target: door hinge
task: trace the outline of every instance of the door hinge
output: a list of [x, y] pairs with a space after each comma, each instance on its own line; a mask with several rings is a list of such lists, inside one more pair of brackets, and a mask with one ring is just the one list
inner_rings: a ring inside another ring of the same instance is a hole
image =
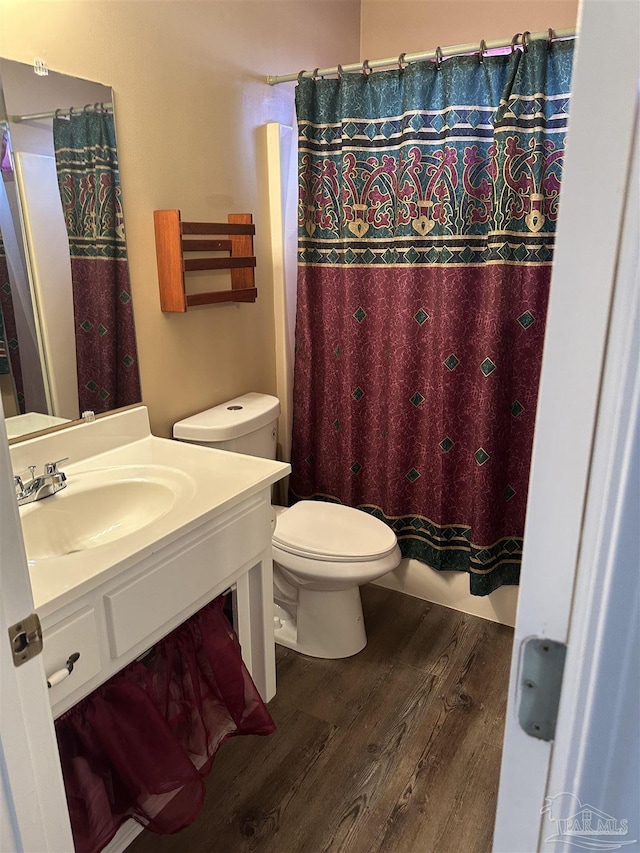
[[547, 741], [554, 740], [556, 727], [567, 647], [564, 643], [540, 637], [532, 637], [523, 641], [519, 689], [520, 694], [518, 716], [521, 728], [530, 736]]
[[33, 613], [17, 623], [9, 627], [8, 631], [12, 652], [14, 665], [17, 667], [41, 653], [43, 647], [42, 630], [38, 615]]

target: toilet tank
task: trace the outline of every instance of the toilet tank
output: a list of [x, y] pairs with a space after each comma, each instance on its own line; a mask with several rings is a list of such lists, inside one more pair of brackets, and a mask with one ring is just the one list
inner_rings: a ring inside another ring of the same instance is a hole
[[277, 397], [260, 393], [250, 392], [180, 421], [174, 425], [173, 434], [174, 438], [196, 444], [266, 458], [275, 459], [277, 442], [277, 422], [280, 412], [280, 403]]

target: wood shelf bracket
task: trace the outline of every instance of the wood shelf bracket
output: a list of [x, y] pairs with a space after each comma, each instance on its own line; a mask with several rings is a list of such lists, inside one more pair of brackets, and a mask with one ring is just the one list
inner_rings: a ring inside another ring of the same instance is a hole
[[[183, 313], [191, 306], [230, 302], [255, 302], [257, 298], [254, 276], [256, 261], [253, 251], [253, 237], [255, 230], [251, 214], [228, 214], [228, 223], [187, 222], [181, 220], [180, 210], [154, 210], [154, 219], [161, 311]], [[185, 283], [185, 272], [200, 270], [214, 270], [229, 269], [231, 273], [231, 289], [187, 295]], [[228, 256], [205, 257], [202, 253], [218, 253], [227, 252]], [[198, 253], [198, 257], [192, 258], [184, 257], [189, 253]]]

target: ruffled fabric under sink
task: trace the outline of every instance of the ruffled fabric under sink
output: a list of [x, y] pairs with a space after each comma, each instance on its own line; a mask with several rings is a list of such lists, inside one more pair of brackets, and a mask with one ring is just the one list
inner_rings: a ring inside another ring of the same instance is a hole
[[223, 611], [225, 600], [222, 595], [157, 644], [145, 662], [135, 661], [63, 715], [55, 722], [76, 853], [98, 853], [112, 838], [123, 822], [132, 817], [152, 832], [165, 834], [179, 831], [194, 821], [202, 806], [205, 793], [204, 777], [210, 770], [216, 751], [226, 738], [241, 734], [271, 734], [276, 728], [242, 660], [238, 639]]

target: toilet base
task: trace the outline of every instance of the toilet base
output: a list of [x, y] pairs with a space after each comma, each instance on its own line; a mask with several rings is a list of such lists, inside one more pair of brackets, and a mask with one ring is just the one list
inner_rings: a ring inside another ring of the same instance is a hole
[[291, 607], [291, 602], [283, 602], [284, 608], [279, 606], [276, 598], [274, 635], [276, 643], [309, 656], [328, 659], [338, 659], [355, 655], [367, 645], [359, 587], [355, 586], [337, 591], [325, 590], [319, 591], [299, 588], [296, 606]]

